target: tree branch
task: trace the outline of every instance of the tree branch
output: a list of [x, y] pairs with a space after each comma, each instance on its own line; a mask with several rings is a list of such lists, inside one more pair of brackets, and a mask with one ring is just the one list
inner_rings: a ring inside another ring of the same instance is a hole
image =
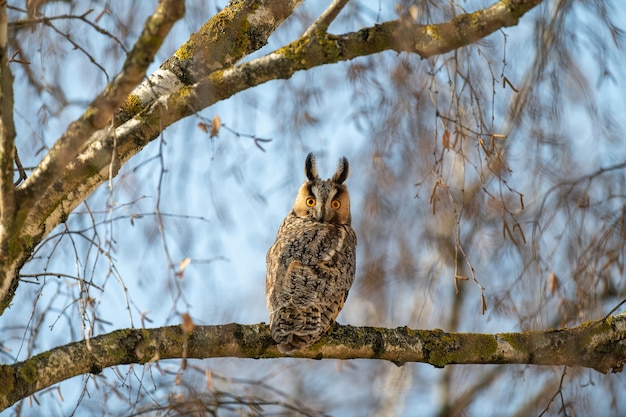
[[[13, 170], [16, 153], [15, 144], [15, 129], [13, 115], [14, 100], [13, 89], [13, 76], [9, 66], [7, 0], [0, 0], [0, 271], [11, 269], [10, 265], [12, 256], [11, 250], [12, 244], [11, 238], [15, 229], [15, 200], [13, 180]], [[0, 293], [8, 291], [17, 286], [17, 282], [5, 279], [0, 274]]]
[[[293, 11], [302, 0], [247, 0], [243, 2], [231, 2], [226, 8], [211, 19], [183, 45], [153, 74], [132, 91], [118, 110], [116, 116], [117, 125], [127, 124], [115, 133], [104, 129], [93, 133], [89, 139], [87, 147], [65, 167], [64, 176], [56, 180], [39, 199], [38, 206], [32, 213], [24, 237], [37, 243], [40, 239], [33, 238], [55, 227], [87, 196], [109, 176], [108, 168], [113, 154], [112, 139], [116, 134], [119, 139], [138, 125], [132, 118], [149, 107], [155, 110], [148, 115], [152, 123], [147, 133], [141, 132], [130, 142], [118, 142], [116, 149], [120, 154], [115, 159], [121, 163], [114, 168], [118, 168], [159, 134], [161, 130], [193, 112], [188, 109], [166, 109], [154, 104], [159, 98], [193, 93], [194, 83], [215, 69], [231, 65], [264, 45], [271, 34]], [[160, 118], [173, 111], [176, 116], [166, 123]], [[140, 123], [146, 123], [148, 119], [141, 119]]]
[[348, 2], [350, 0], [333, 0], [329, 6], [320, 16], [305, 32], [302, 37], [310, 37], [315, 35], [319, 32], [321, 33], [325, 33], [332, 22], [338, 15]]
[[199, 31], [194, 34], [144, 82], [136, 87], [116, 115], [118, 125], [122, 124], [154, 103], [159, 97], [175, 93], [182, 88], [191, 86], [212, 72], [232, 66], [243, 58], [264, 46], [275, 29], [288, 17], [303, 0], [247, 0], [243, 1], [232, 1], [221, 11], [207, 21]]
[[[8, 29], [7, 5], [5, 0], [0, 0], [0, 219], [4, 220], [8, 217], [12, 216], [13, 202], [13, 167], [15, 150], [14, 146], [15, 132], [13, 117], [13, 77], [9, 67], [8, 44], [8, 37], [7, 33]], [[5, 226], [4, 222], [1, 222], [0, 227]]]
[[388, 29], [394, 29], [386, 32], [393, 34], [389, 41], [394, 44], [392, 49], [398, 52], [415, 52], [424, 58], [437, 54], [445, 53], [473, 43], [502, 28], [516, 25], [521, 17], [544, 0], [501, 0], [486, 8], [475, 12], [460, 15], [445, 23], [439, 24], [424, 25], [410, 24], [403, 20], [397, 21]]
[[[517, 364], [583, 366], [605, 373], [609, 371], [620, 372], [626, 359], [626, 312], [612, 317], [588, 322], [569, 329], [494, 334], [450, 333], [439, 330], [413, 330], [406, 327], [393, 329], [336, 325], [332, 332], [307, 350], [295, 353], [292, 357], [318, 359], [376, 359], [390, 361], [400, 366], [408, 362], [427, 363], [439, 368], [452, 364]], [[233, 323], [225, 325], [196, 327], [190, 334], [186, 334], [179, 325], [152, 329], [125, 329], [56, 348], [20, 363], [0, 366], [0, 408], [4, 409], [38, 391], [75, 376], [87, 373], [100, 373], [104, 368], [124, 364], [143, 364], [163, 359], [182, 358], [206, 358], [229, 357], [260, 359], [286, 357], [277, 350], [266, 324], [242, 325]]]

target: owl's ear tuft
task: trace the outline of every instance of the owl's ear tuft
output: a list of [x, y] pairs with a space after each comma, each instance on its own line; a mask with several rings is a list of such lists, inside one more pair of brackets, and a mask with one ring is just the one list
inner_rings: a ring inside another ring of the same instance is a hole
[[343, 157], [339, 160], [337, 170], [333, 177], [332, 177], [331, 181], [337, 184], [341, 184], [348, 178], [349, 172], [349, 164], [347, 158]]
[[313, 153], [309, 153], [306, 158], [305, 165], [305, 174], [308, 179], [308, 180], [313, 181], [319, 178], [317, 170], [315, 157]]

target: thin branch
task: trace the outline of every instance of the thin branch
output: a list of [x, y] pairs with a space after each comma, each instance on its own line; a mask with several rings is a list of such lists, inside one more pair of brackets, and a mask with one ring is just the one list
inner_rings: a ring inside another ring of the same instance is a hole
[[203, 121], [198, 124], [198, 125], [205, 133], [209, 133], [211, 139], [218, 136], [219, 132], [222, 128], [230, 132], [239, 138], [243, 137], [252, 139], [256, 147], [265, 153], [265, 150], [262, 145], [262, 143], [268, 143], [273, 140], [270, 138], [260, 138], [253, 134], [248, 134], [239, 132], [229, 127], [224, 123], [223, 124], [218, 116], [216, 116], [210, 121], [206, 118], [199, 115], [198, 118]]
[[18, 174], [18, 178], [14, 184], [15, 188], [16, 187], [23, 181], [27, 179], [27, 176], [24, 168], [19, 157], [19, 155], [17, 149], [15, 151], [15, 161], [14, 161], [17, 168]]
[[32, 278], [38, 280], [48, 276], [58, 278], [65, 278], [78, 281], [83, 281], [87, 285], [95, 288], [102, 292], [104, 292], [103, 288], [91, 282], [86, 281], [82, 278], [72, 275], [64, 273], [48, 272], [41, 272], [43, 273], [29, 274], [20, 274], [20, 279]]
[[626, 303], [626, 298], [619, 303], [605, 316], [604, 320], [608, 319], [608, 317], [609, 317], [623, 305]]
[[350, 0], [333, 0], [329, 6], [320, 16], [305, 32], [301, 37], [306, 38], [313, 36], [318, 33], [326, 33], [329, 26], [335, 19], [348, 2]]
[[[74, 15], [66, 14], [47, 17], [34, 18], [25, 20], [19, 20], [14, 22], [10, 22], [8, 26], [15, 30], [22, 28], [27, 28], [35, 25], [41, 23], [48, 25], [53, 21], [58, 20], [80, 20], [93, 28], [93, 29], [111, 39], [126, 53], [128, 53], [128, 51], [123, 44], [117, 37], [88, 19], [86, 17], [94, 11], [90, 9], [79, 15]], [[28, 13], [26, 10], [13, 7], [9, 7], [24, 13]]]
[[92, 64], [98, 68], [105, 76], [108, 84], [110, 81], [109, 76], [106, 70], [102, 65], [98, 63], [96, 59], [85, 49], [82, 46], [72, 39], [72, 36], [68, 33], [63, 32], [56, 27], [51, 21], [44, 21], [44, 23], [60, 36], [64, 38], [72, 45], [74, 49], [81, 51], [89, 60]]
[[[428, 363], [438, 368], [451, 364], [517, 364], [582, 366], [592, 368], [600, 372], [620, 372], [626, 359], [626, 312], [607, 319], [584, 323], [574, 328], [567, 329], [494, 334], [450, 333], [439, 330], [413, 330], [406, 327], [393, 329], [366, 327], [335, 326], [331, 333], [308, 349], [295, 353], [292, 357], [319, 359], [374, 359], [390, 361], [399, 366], [409, 362]], [[182, 358], [185, 332], [180, 325], [153, 329], [126, 329], [91, 338], [88, 344], [82, 341], [54, 348], [25, 361], [10, 365], [0, 365], [0, 408], [5, 409], [21, 399], [64, 380], [86, 373], [98, 374], [105, 368], [122, 364], [144, 364], [164, 359]], [[198, 326], [189, 334], [186, 353], [186, 358], [232, 357], [261, 359], [284, 357], [277, 349], [266, 324], [246, 325], [232, 323], [227, 325]]]
[[561, 402], [561, 410], [564, 416], [568, 417], [566, 406], [563, 395], [563, 384], [567, 371], [567, 366], [565, 366], [562, 373], [557, 391], [552, 397], [546, 406], [544, 410], [540, 413], [538, 417], [541, 417], [545, 415], [549, 412], [550, 405], [553, 403], [557, 396], [560, 396]]

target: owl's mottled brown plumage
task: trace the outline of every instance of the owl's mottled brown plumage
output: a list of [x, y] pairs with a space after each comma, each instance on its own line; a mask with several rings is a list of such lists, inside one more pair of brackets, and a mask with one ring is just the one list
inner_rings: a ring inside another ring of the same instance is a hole
[[356, 235], [351, 227], [350, 201], [347, 187], [342, 183], [348, 178], [349, 168], [347, 158], [342, 158], [333, 177], [327, 180], [321, 180], [318, 175], [313, 154], [308, 154], [305, 164], [305, 172], [307, 179], [301, 186], [292, 209], [280, 226], [275, 242], [267, 254], [266, 298], [270, 314], [270, 326], [272, 337], [278, 344], [278, 348], [283, 354], [305, 348], [316, 342], [330, 328], [343, 306], [355, 274]]

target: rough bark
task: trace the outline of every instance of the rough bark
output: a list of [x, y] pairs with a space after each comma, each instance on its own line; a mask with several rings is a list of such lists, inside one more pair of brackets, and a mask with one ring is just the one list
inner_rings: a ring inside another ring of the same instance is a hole
[[[15, 195], [13, 181], [13, 170], [15, 158], [15, 130], [13, 118], [13, 76], [9, 66], [7, 1], [0, 0], [0, 294], [14, 290], [17, 285], [17, 281], [8, 277], [14, 277], [18, 269], [11, 261], [11, 238], [16, 235], [14, 226], [15, 208]], [[0, 313], [4, 310], [0, 300]]]
[[[366, 327], [337, 326], [319, 342], [306, 350], [295, 353], [293, 357], [317, 359], [374, 359], [390, 361], [399, 366], [409, 362], [427, 363], [440, 368], [452, 364], [517, 364], [588, 367], [602, 373], [621, 372], [626, 356], [626, 312], [615, 316], [583, 323], [576, 327], [554, 330], [491, 334], [465, 333], [449, 333], [442, 330], [413, 330], [406, 327], [393, 329]], [[58, 347], [20, 363], [0, 366], [0, 408], [5, 409], [21, 399], [61, 381], [86, 373], [100, 373], [104, 368], [125, 364], [144, 364], [162, 359], [183, 358], [208, 358], [229, 357], [261, 359], [287, 357], [278, 351], [265, 324], [248, 325], [232, 324], [196, 327], [191, 333], [185, 333], [180, 325], [151, 329], [124, 329], [90, 339]]]

